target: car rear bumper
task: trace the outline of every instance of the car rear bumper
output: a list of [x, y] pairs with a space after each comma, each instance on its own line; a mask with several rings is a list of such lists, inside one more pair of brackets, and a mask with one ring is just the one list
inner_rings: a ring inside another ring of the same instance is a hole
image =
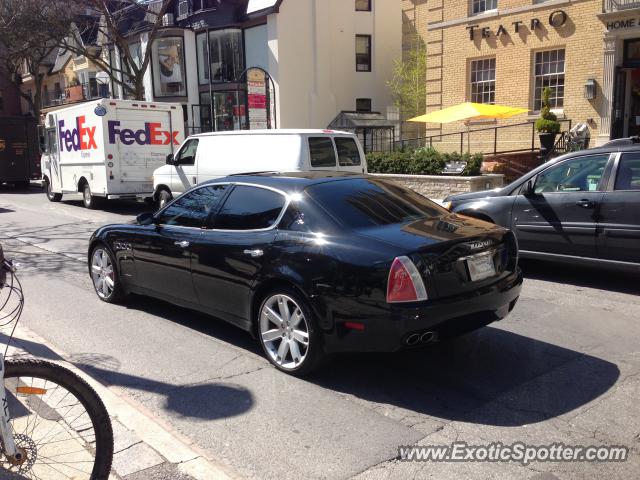
[[[389, 352], [418, 346], [433, 341], [456, 336], [476, 329], [507, 316], [514, 307], [519, 297], [523, 282], [522, 273], [518, 267], [517, 271], [495, 283], [470, 293], [441, 300], [426, 301], [417, 306], [413, 304], [399, 304], [391, 306], [385, 313], [357, 320], [365, 325], [363, 330], [347, 328], [346, 322], [337, 322], [332, 332], [325, 333], [324, 344], [325, 351], [330, 352], [365, 351]], [[416, 336], [424, 338], [414, 343]], [[423, 335], [431, 331], [435, 335]]]

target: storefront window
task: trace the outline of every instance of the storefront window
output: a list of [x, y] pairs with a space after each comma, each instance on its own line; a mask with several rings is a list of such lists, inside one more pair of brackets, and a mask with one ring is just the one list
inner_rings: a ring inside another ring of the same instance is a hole
[[209, 70], [207, 67], [208, 52], [207, 45], [207, 36], [206, 32], [202, 32], [196, 36], [197, 55], [198, 61], [198, 77], [200, 85], [204, 85], [208, 84], [209, 78]]
[[486, 11], [495, 10], [497, 7], [497, 0], [472, 0], [472, 14], [478, 14]]
[[200, 111], [201, 127], [202, 131], [219, 131], [242, 130], [247, 129], [246, 112], [246, 92], [233, 90], [234, 91], [213, 92], [213, 111], [211, 111], [211, 98], [208, 92], [202, 92], [200, 95]]
[[542, 107], [542, 98], [544, 89], [549, 87], [551, 91], [550, 100], [551, 109], [563, 108], [564, 90], [565, 64], [565, 50], [561, 49], [548, 51], [536, 52], [535, 57], [535, 87], [534, 110], [539, 111]]
[[209, 31], [209, 40], [212, 83], [229, 82], [235, 82], [244, 69], [244, 58], [242, 36], [242, 31], [238, 30], [226, 29], [227, 30]]
[[155, 95], [159, 97], [166, 96], [182, 96], [186, 95], [186, 89], [184, 59], [183, 38], [179, 37], [167, 37], [156, 40], [153, 46], [153, 55], [154, 63], [153, 74]]
[[475, 60], [471, 62], [471, 101], [476, 103], [495, 104], [495, 78], [496, 58], [489, 58], [487, 59]]

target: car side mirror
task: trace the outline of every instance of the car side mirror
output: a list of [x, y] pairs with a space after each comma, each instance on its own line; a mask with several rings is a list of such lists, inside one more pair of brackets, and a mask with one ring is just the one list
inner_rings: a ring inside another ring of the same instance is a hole
[[140, 214], [136, 217], [137, 224], [143, 226], [151, 225], [156, 223], [156, 220], [153, 212], [145, 212]]
[[535, 180], [532, 179], [528, 180], [523, 191], [523, 195], [526, 197], [531, 197], [535, 195], [534, 181]]
[[173, 154], [168, 154], [166, 157], [166, 164], [169, 165], [174, 165], [176, 164], [175, 159]]

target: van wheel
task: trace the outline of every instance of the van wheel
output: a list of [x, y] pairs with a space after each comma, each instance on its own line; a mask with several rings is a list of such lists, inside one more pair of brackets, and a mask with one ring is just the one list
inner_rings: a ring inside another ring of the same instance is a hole
[[163, 190], [160, 190], [157, 196], [158, 202], [158, 208], [163, 208], [166, 204], [172, 200], [172, 196], [171, 193], [166, 190], [162, 189]]
[[52, 192], [52, 188], [50, 183], [47, 178], [47, 180], [45, 180], [45, 189], [46, 195], [48, 200], [52, 202], [57, 202], [61, 201], [62, 197], [62, 193], [56, 193]]
[[83, 190], [83, 202], [85, 207], [89, 209], [94, 209], [99, 208], [102, 198], [94, 196], [91, 193], [90, 187], [88, 183], [85, 183]]

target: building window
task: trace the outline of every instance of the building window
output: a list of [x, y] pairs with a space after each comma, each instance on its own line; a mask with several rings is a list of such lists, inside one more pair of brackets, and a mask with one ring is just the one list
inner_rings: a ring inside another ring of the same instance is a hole
[[214, 131], [222, 131], [243, 130], [247, 129], [246, 102], [247, 104], [246, 92], [233, 90], [234, 91], [227, 91], [213, 92], [213, 105], [211, 97], [208, 92], [201, 92], [199, 105], [201, 132]]
[[356, 99], [356, 111], [359, 112], [371, 112], [372, 110], [372, 100], [369, 98], [360, 98]]
[[371, 1], [373, 0], [355, 0], [355, 10], [358, 11], [371, 11]]
[[472, 14], [477, 14], [482, 13], [488, 11], [497, 9], [497, 0], [472, 0]]
[[542, 102], [543, 90], [547, 87], [551, 88], [550, 105], [552, 109], [563, 108], [565, 73], [565, 50], [561, 49], [548, 51], [536, 52], [535, 57], [535, 76], [534, 99], [534, 110], [539, 111], [542, 107]]
[[[244, 69], [244, 62], [243, 39], [242, 31], [238, 29], [227, 29], [223, 30], [210, 31], [208, 45], [209, 49], [207, 52], [207, 45], [206, 34], [199, 34], [197, 38], [197, 46], [199, 81], [200, 85], [209, 83], [209, 76], [211, 76], [211, 83], [224, 83], [235, 82]], [[210, 60], [210, 68], [206, 68], [208, 59]]]
[[496, 62], [496, 58], [488, 58], [486, 59], [475, 60], [471, 62], [471, 77], [470, 81], [471, 101], [475, 103], [495, 104], [495, 82], [496, 78], [495, 74]]
[[371, 72], [371, 35], [356, 35], [356, 71], [361, 72]]
[[184, 58], [183, 37], [165, 37], [156, 40], [153, 45], [153, 52], [154, 64], [153, 73], [155, 96], [159, 97], [168, 96], [186, 96], [186, 88]]

